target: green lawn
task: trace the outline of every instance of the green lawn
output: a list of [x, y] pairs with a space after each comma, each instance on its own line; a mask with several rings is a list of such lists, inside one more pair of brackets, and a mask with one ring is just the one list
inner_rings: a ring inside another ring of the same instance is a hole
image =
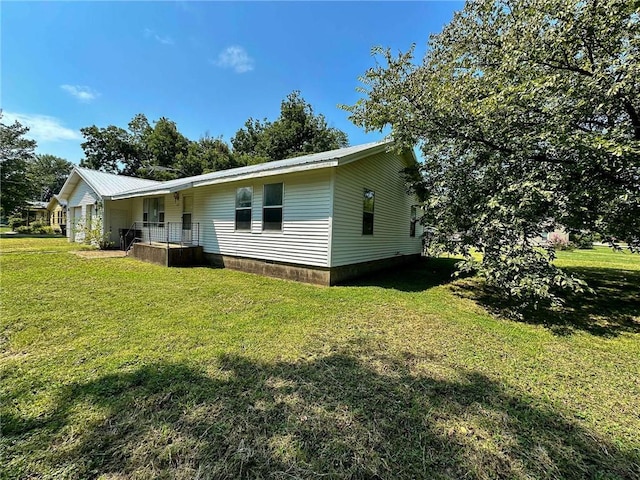
[[570, 302], [564, 310], [537, 313], [518, 321], [503, 318], [498, 307], [478, 292], [475, 279], [449, 281], [453, 260], [441, 259], [346, 286], [326, 288], [218, 269], [167, 269], [126, 258], [86, 259], [74, 255], [64, 239], [0, 239], [2, 294], [0, 353], [2, 436], [0, 440], [0, 478], [463, 478], [635, 478], [640, 477], [640, 256], [600, 249], [561, 253], [557, 263], [590, 278], [599, 296]]

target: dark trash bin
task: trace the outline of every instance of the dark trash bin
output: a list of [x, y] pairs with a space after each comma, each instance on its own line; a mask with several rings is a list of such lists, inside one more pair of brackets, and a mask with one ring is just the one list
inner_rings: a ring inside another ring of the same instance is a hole
[[119, 229], [120, 245], [120, 249], [125, 251], [129, 248], [136, 238], [141, 238], [142, 234], [141, 230], [125, 229]]

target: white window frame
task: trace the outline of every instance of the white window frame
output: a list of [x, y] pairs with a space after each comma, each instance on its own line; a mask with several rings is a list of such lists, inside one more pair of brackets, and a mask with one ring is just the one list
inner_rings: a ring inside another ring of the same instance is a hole
[[[165, 223], [165, 207], [164, 196], [159, 196], [157, 197], [148, 197], [143, 199], [143, 226], [146, 227], [150, 224], [164, 229]], [[151, 207], [152, 209], [151, 202], [155, 200], [158, 202], [157, 207], [157, 217], [155, 222], [149, 220], [150, 213]], [[162, 203], [162, 208], [160, 208], [160, 203]]]
[[[362, 207], [362, 236], [374, 236], [375, 214], [375, 191], [367, 188], [363, 188]], [[367, 193], [371, 193], [373, 202], [372, 203], [371, 212], [367, 211], [366, 206]], [[370, 232], [365, 230], [365, 219], [367, 214], [371, 215], [371, 228]]]
[[[252, 217], [253, 195], [253, 186], [246, 186], [242, 187], [237, 187], [235, 194], [235, 201], [234, 224], [234, 230], [240, 232], [250, 232], [252, 229]], [[238, 195], [239, 191], [244, 189], [248, 189], [251, 193], [250, 205], [247, 207], [238, 207]], [[238, 219], [237, 215], [239, 210], [249, 210], [249, 224], [248, 228], [238, 228]]]
[[[284, 209], [285, 187], [284, 182], [276, 182], [272, 183], [263, 185], [262, 214], [262, 232], [276, 233], [283, 232], [284, 218]], [[265, 229], [265, 210], [268, 209], [274, 210], [276, 209], [280, 209], [280, 229]], [[266, 205], [266, 191], [267, 187], [274, 185], [281, 185], [281, 205]]]

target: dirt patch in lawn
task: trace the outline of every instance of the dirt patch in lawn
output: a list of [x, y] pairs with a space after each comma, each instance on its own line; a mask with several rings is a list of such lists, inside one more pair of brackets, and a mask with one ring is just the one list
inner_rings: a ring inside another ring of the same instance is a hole
[[83, 258], [90, 258], [88, 259], [97, 258], [106, 258], [125, 257], [127, 252], [120, 250], [86, 250], [84, 251], [72, 251], [71, 253]]

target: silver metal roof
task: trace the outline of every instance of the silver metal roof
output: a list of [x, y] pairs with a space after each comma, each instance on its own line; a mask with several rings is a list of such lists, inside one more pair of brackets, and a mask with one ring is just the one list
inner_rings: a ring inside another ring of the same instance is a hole
[[125, 176], [102, 172], [81, 167], [75, 167], [67, 179], [57, 196], [61, 203], [66, 201], [73, 190], [81, 179], [85, 181], [102, 199], [111, 198], [114, 194], [136, 188], [146, 187], [160, 183], [156, 181]]
[[61, 203], [67, 200], [68, 196], [76, 186], [80, 179], [84, 180], [94, 191], [104, 199], [121, 199], [154, 194], [163, 194], [175, 192], [188, 188], [260, 177], [341, 165], [367, 156], [385, 151], [391, 145], [393, 141], [381, 141], [354, 146], [276, 161], [214, 172], [196, 176], [161, 182], [107, 173], [76, 166], [57, 196]]
[[330, 167], [356, 160], [365, 156], [386, 150], [390, 145], [392, 141], [382, 141], [344, 148], [260, 164], [218, 171], [201, 175], [189, 177], [137, 187], [113, 195], [113, 199], [117, 199], [154, 194], [169, 193], [192, 187], [221, 183], [245, 179], [292, 172], [318, 168]]
[[75, 167], [82, 178], [102, 197], [109, 197], [117, 193], [133, 189], [146, 187], [160, 183], [156, 181], [112, 174], [80, 167]]
[[26, 202], [29, 207], [37, 209], [46, 209], [48, 204], [47, 202], [39, 201], [28, 201]]

